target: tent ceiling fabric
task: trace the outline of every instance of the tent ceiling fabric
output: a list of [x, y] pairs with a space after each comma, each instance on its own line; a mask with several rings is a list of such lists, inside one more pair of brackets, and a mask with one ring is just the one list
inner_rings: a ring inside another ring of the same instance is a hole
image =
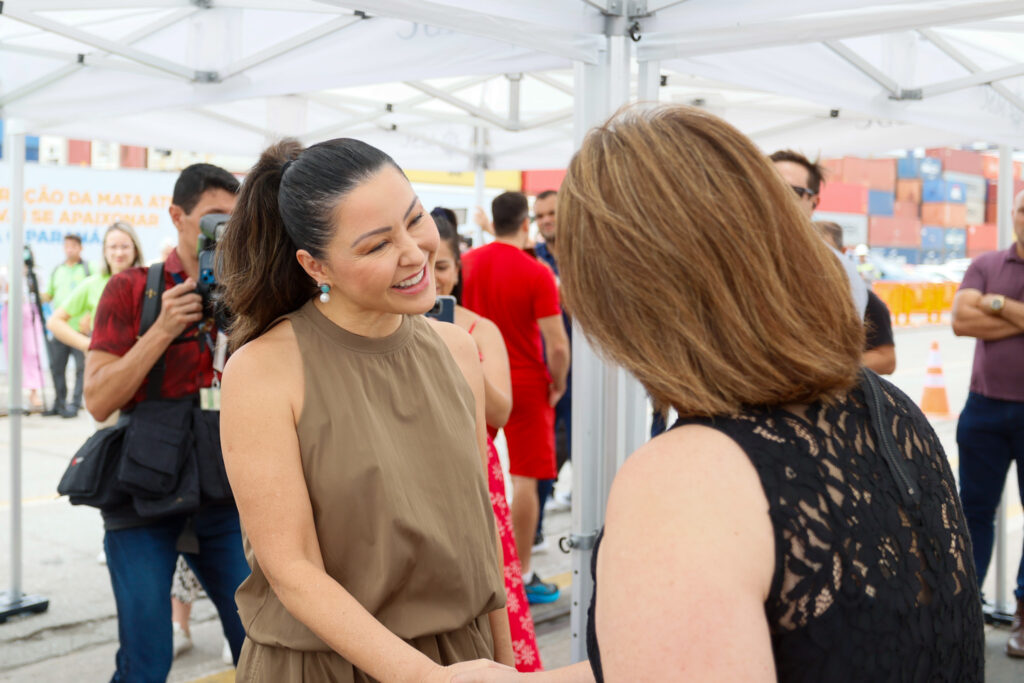
[[6, 0], [0, 14], [0, 106], [4, 117], [21, 120], [30, 132], [231, 154], [254, 154], [271, 138], [292, 134], [307, 142], [340, 135], [359, 136], [391, 152], [402, 165], [457, 170], [471, 168], [480, 151], [477, 129], [486, 136], [485, 157], [490, 168], [564, 166], [572, 152], [573, 62], [599, 63], [609, 35], [622, 35], [635, 23], [637, 59], [655, 59], [668, 79], [660, 100], [696, 103], [730, 120], [766, 148], [794, 146], [827, 154], [981, 140], [1019, 145], [1024, 136], [1024, 0], [803, 0], [773, 3], [750, 0], [390, 0], [240, 0]]

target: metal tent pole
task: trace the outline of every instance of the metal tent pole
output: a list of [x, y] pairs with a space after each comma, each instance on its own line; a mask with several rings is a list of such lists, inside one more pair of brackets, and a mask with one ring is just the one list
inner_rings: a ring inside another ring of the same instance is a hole
[[[1003, 495], [996, 513], [995, 544], [995, 600], [989, 616], [995, 622], [1012, 624], [1015, 608], [1010, 606], [1007, 594], [1007, 588], [1010, 578], [1006, 570], [1007, 542], [1007, 523], [1006, 516], [1008, 496], [1006, 490], [1010, 486], [1004, 482]], [[1014, 239], [1011, 211], [1013, 191], [1012, 148], [1002, 144], [999, 148], [998, 209], [998, 245], [1000, 249], [1007, 249]]]
[[[574, 322], [572, 357], [572, 390], [574, 398], [572, 405], [572, 500], [570, 545], [572, 549], [571, 567], [572, 575], [570, 627], [572, 662], [586, 660], [586, 631], [587, 609], [593, 589], [590, 567], [591, 549], [603, 516], [599, 477], [600, 456], [603, 450], [602, 403], [605, 389], [603, 364], [590, 347], [581, 329]], [[587, 131], [607, 113], [608, 73], [607, 53], [603, 52], [602, 62], [595, 65], [576, 63], [574, 69], [574, 129], [577, 148]]]
[[[630, 378], [619, 368], [603, 363], [588, 344], [582, 330], [576, 325], [573, 334], [572, 361], [573, 365], [572, 446], [573, 477], [572, 520], [570, 543], [572, 551], [572, 593], [570, 624], [572, 662], [586, 660], [586, 631], [587, 611], [593, 592], [593, 582], [590, 570], [593, 544], [604, 521], [606, 503], [612, 480], [627, 451], [628, 428], [626, 402]], [[576, 63], [574, 69], [574, 130], [577, 147], [591, 127], [603, 123], [612, 112], [629, 99], [631, 45], [626, 42], [624, 26], [613, 17], [608, 17], [607, 46], [597, 64]]]
[[46, 611], [48, 599], [22, 594], [22, 561], [21, 422], [24, 410], [22, 394], [23, 298], [24, 237], [23, 232], [24, 194], [25, 134], [18, 122], [8, 120], [6, 128], [7, 132], [4, 153], [10, 168], [10, 284], [8, 302], [8, 373], [9, 383], [10, 473], [11, 545], [10, 549], [11, 581], [9, 590], [0, 594], [0, 623], [6, 621], [8, 617], [28, 612], [35, 613]]
[[[487, 164], [485, 130], [481, 127], [475, 127], [474, 132], [474, 155], [473, 159], [474, 171], [474, 198], [475, 206], [479, 206], [486, 211], [486, 168]], [[482, 227], [477, 225], [473, 243], [474, 247], [482, 246], [485, 242], [485, 232]]]

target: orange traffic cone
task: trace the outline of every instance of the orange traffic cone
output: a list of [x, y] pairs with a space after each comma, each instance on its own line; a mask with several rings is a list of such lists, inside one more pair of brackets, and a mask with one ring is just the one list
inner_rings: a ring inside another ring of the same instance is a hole
[[938, 341], [932, 343], [928, 361], [928, 365], [923, 394], [920, 404], [922, 412], [929, 418], [951, 418]]

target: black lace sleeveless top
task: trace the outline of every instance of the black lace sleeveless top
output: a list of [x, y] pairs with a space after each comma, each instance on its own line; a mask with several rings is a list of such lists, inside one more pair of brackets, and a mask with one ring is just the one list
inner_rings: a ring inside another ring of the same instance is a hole
[[[981, 606], [970, 542], [952, 473], [938, 438], [918, 408], [897, 387], [882, 381], [883, 424], [890, 426], [908, 474], [920, 487], [920, 506], [909, 505], [878, 447], [864, 393], [858, 386], [835, 404], [818, 403], [796, 409], [748, 409], [736, 417], [681, 420], [675, 424], [703, 424], [719, 430], [740, 445], [756, 468], [768, 501], [775, 538], [776, 565], [771, 590], [765, 606], [779, 682], [946, 681], [960, 683], [984, 680], [984, 639]], [[598, 683], [603, 680], [594, 625], [596, 591], [589, 610], [587, 641], [589, 657]], [[592, 572], [596, 566], [598, 547], [594, 548]]]

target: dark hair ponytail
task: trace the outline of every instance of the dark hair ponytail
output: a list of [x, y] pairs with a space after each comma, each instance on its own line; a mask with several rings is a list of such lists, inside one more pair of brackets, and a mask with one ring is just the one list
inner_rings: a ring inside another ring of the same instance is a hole
[[304, 249], [317, 259], [323, 259], [335, 230], [333, 215], [338, 203], [346, 194], [386, 165], [399, 168], [387, 154], [358, 140], [343, 138], [323, 142], [305, 149], [295, 139], [285, 139], [267, 148], [245, 179], [234, 211], [218, 248], [218, 280], [223, 283], [224, 302], [234, 318], [230, 329], [231, 348], [235, 349], [262, 334], [275, 319], [299, 308], [317, 293], [316, 284], [296, 260], [296, 250]]

